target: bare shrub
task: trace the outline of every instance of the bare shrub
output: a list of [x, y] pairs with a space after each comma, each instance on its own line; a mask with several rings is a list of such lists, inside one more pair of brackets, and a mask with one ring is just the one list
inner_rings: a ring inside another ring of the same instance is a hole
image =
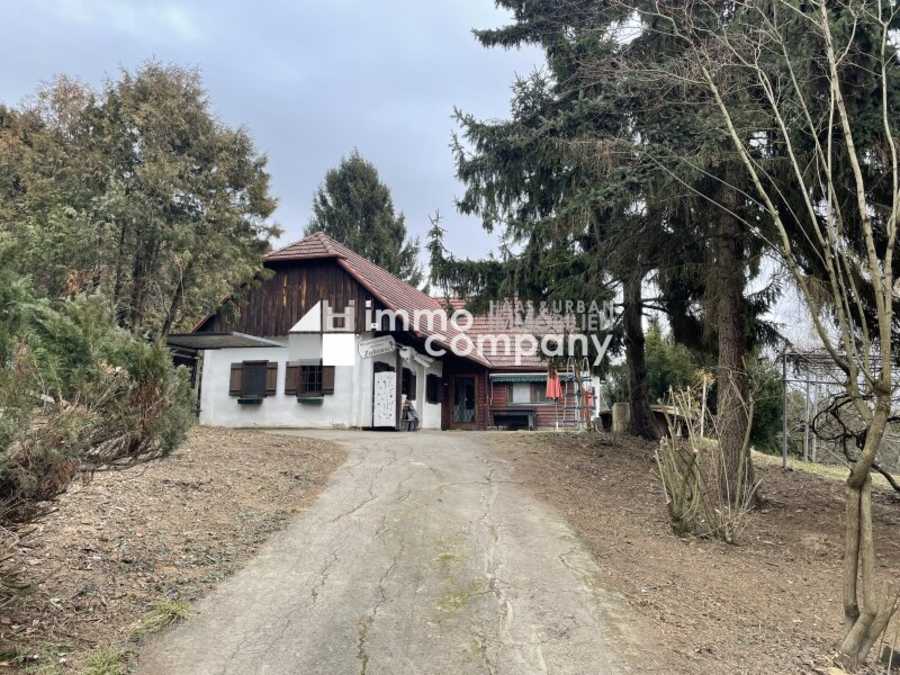
[[[705, 414], [700, 391], [695, 387], [688, 387], [669, 393], [667, 419], [669, 434], [662, 439], [656, 452], [657, 465], [666, 496], [673, 532], [680, 537], [689, 534], [714, 537], [730, 543], [735, 543], [746, 523], [747, 516], [752, 508], [759, 482], [753, 482], [749, 464], [749, 428], [739, 460], [736, 484], [726, 479], [724, 452], [718, 442], [717, 421], [715, 417], [703, 422], [701, 417]], [[742, 407], [749, 420], [753, 418], [753, 409], [752, 404]], [[712, 437], [701, 436], [701, 429], [712, 431]]]

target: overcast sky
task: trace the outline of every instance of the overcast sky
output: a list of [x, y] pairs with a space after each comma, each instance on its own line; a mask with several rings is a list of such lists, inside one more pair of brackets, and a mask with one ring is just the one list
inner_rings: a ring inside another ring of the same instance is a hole
[[448, 232], [447, 243], [458, 254], [480, 256], [494, 248], [495, 242], [482, 232], [479, 221], [458, 215], [453, 204], [463, 189], [456, 180], [449, 142], [455, 126], [451, 116], [454, 106], [487, 118], [506, 117], [514, 75], [527, 75], [542, 62], [536, 49], [505, 51], [480, 47], [470, 29], [502, 25], [508, 17], [489, 0], [302, 0], [280, 2], [231, 0], [184, 2], [126, 2], [122, 0], [31, 0], [6, 11], [0, 30], [0, 102], [14, 106], [59, 72], [97, 86], [122, 67], [132, 69], [149, 58], [200, 68], [216, 114], [229, 125], [244, 125], [268, 158], [273, 191], [280, 201], [275, 217], [285, 230], [284, 242], [298, 238], [309, 219], [312, 195], [327, 171], [355, 147], [376, 166], [393, 193], [395, 206], [406, 214], [409, 231], [422, 236], [428, 229], [428, 213], [440, 208]]

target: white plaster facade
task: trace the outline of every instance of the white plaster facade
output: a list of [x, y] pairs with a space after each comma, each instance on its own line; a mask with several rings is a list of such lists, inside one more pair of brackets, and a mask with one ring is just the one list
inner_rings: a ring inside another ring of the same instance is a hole
[[[202, 351], [202, 377], [200, 385], [200, 423], [208, 425], [239, 427], [363, 428], [372, 426], [374, 367], [376, 360], [395, 367], [399, 351], [401, 366], [414, 371], [416, 376], [416, 396], [414, 405], [419, 416], [419, 427], [427, 429], [441, 429], [441, 404], [426, 402], [426, 375], [442, 376], [441, 360], [430, 358], [409, 347], [397, 344], [387, 353], [367, 357], [364, 346], [375, 337], [373, 333], [293, 332], [288, 336], [269, 338], [284, 345], [283, 347], [231, 348]], [[229, 395], [229, 380], [231, 363], [264, 360], [278, 363], [276, 392], [256, 405], [239, 404], [237, 397]], [[320, 359], [323, 365], [335, 367], [334, 393], [323, 397], [315, 403], [301, 402], [294, 394], [284, 394], [288, 362]], [[317, 328], [305, 317], [294, 327], [307, 331]]]

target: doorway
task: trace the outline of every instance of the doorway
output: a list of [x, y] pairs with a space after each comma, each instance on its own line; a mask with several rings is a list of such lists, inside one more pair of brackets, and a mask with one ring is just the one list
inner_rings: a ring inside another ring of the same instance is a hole
[[452, 420], [454, 425], [474, 424], [476, 420], [476, 382], [474, 376], [457, 376], [454, 378], [453, 397]]

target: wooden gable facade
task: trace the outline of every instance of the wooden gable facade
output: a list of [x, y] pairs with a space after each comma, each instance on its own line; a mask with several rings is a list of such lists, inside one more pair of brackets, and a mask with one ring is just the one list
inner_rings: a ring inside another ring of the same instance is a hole
[[264, 337], [285, 336], [298, 321], [321, 300], [326, 300], [334, 311], [342, 313], [352, 300], [355, 304], [354, 333], [366, 332], [366, 302], [370, 303], [373, 310], [383, 309], [384, 305], [331, 258], [313, 260], [273, 262], [265, 263], [269, 275], [244, 286], [215, 313], [203, 321], [197, 328], [197, 332], [224, 332], [233, 331]]

